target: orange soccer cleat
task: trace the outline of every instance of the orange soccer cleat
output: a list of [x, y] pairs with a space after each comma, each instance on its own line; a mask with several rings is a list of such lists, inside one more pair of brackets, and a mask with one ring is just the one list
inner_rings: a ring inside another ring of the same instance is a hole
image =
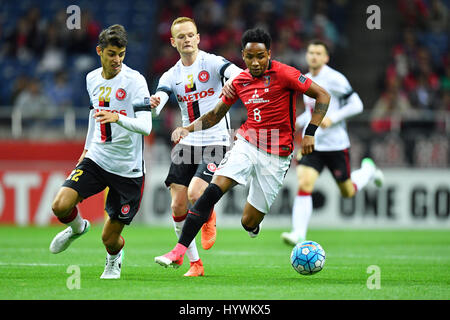
[[204, 223], [201, 229], [201, 244], [204, 250], [207, 250], [211, 248], [214, 244], [216, 239], [216, 214], [214, 210], [213, 210], [208, 221]]
[[198, 260], [194, 262], [190, 262], [190, 267], [188, 271], [188, 272], [185, 273], [184, 276], [189, 277], [193, 277], [204, 276], [204, 270], [203, 265], [201, 259]]

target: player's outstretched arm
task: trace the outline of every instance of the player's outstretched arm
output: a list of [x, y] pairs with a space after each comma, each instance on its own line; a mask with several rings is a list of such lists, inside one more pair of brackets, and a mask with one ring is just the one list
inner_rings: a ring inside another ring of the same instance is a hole
[[205, 130], [212, 127], [218, 123], [226, 114], [229, 110], [231, 106], [226, 104], [221, 100], [220, 100], [214, 109], [206, 113], [199, 118], [188, 126], [184, 127], [179, 127], [174, 130], [172, 134], [172, 141], [176, 143], [181, 139], [187, 136], [189, 132]]

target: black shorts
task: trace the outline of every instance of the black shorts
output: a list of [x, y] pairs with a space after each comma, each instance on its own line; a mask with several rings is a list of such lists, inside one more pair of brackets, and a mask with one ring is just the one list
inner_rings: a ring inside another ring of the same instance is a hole
[[208, 183], [210, 183], [217, 167], [223, 158], [228, 149], [227, 147], [222, 145], [202, 146], [193, 146], [181, 144], [177, 144], [173, 149], [171, 155], [171, 164], [168, 175], [165, 181], [166, 186], [168, 187], [173, 183], [183, 185], [188, 187], [192, 178], [195, 176], [200, 178]]
[[314, 168], [320, 173], [321, 173], [324, 167], [328, 167], [334, 178], [338, 182], [343, 182], [350, 178], [351, 173], [350, 168], [350, 158], [349, 149], [338, 151], [318, 151], [314, 150], [311, 154], [304, 155], [299, 159], [297, 159], [297, 163], [303, 165]]
[[84, 158], [80, 164], [75, 168], [63, 184], [63, 186], [72, 188], [77, 191], [80, 196], [85, 199], [102, 191], [107, 187], [109, 187], [105, 208], [109, 216], [113, 220], [117, 220], [127, 225], [129, 225], [139, 209], [144, 185], [144, 176], [136, 178], [129, 178], [120, 176], [106, 171], [89, 158]]

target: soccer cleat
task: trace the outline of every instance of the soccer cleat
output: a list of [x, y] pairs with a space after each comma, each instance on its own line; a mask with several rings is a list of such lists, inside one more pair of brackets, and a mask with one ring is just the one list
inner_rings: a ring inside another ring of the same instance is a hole
[[294, 246], [302, 241], [302, 240], [297, 237], [294, 233], [290, 232], [283, 232], [281, 235], [282, 240], [287, 244], [292, 245]]
[[85, 227], [83, 231], [80, 233], [74, 233], [71, 227], [68, 227], [56, 235], [52, 241], [49, 248], [50, 252], [54, 254], [60, 253], [68, 248], [72, 242], [89, 231], [90, 227], [90, 224], [88, 220], [84, 219], [85, 223]]
[[374, 162], [371, 158], [364, 158], [361, 163], [361, 166], [368, 165], [373, 167], [374, 169], [373, 177], [372, 179], [373, 181], [377, 187], [381, 187], [383, 185], [384, 181], [384, 176], [383, 172], [379, 169], [377, 167]]
[[155, 257], [155, 262], [161, 265], [162, 266], [166, 267], [170, 266], [174, 268], [179, 268], [183, 263], [183, 261], [184, 255], [175, 253], [174, 250], [173, 250], [168, 253], [162, 256]]
[[214, 245], [216, 238], [216, 212], [213, 210], [210, 216], [210, 217], [206, 223], [204, 223], [201, 229], [201, 244], [204, 250], [208, 250], [209, 249]]
[[257, 236], [259, 233], [260, 229], [260, 225], [258, 225], [254, 230], [250, 231], [248, 231], [248, 233], [251, 238], [253, 238], [257, 237]]
[[100, 279], [120, 279], [121, 271], [122, 264], [124, 256], [124, 250], [122, 249], [117, 255], [115, 258], [111, 258], [109, 254], [107, 254], [105, 267], [104, 271], [100, 277]]
[[363, 158], [361, 162], [361, 167], [368, 165], [374, 167], [372, 168], [376, 168], [376, 166], [374, 162], [371, 158], [365, 157], [367, 158]]
[[377, 169], [374, 174], [374, 178], [373, 180], [375, 184], [378, 188], [382, 186], [384, 182], [384, 176], [383, 172], [379, 169]]
[[204, 276], [204, 270], [203, 265], [201, 260], [200, 259], [194, 262], [190, 262], [190, 267], [188, 271], [188, 272], [185, 273], [184, 276], [189, 277], [193, 277]]

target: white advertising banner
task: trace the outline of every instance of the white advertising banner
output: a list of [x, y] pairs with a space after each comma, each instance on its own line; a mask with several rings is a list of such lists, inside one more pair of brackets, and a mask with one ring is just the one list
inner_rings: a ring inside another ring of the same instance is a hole
[[[339, 190], [331, 175], [326, 169], [318, 179], [313, 197], [314, 211], [310, 223], [311, 228], [450, 228], [450, 169], [401, 169], [387, 169], [383, 170], [386, 180], [384, 186], [379, 189], [372, 185], [368, 186], [351, 199], [343, 199], [340, 195]], [[135, 220], [155, 225], [171, 225], [170, 194], [164, 183], [168, 170], [168, 165], [148, 166], [146, 185], [140, 211]], [[297, 183], [295, 167], [291, 167], [286, 177], [284, 185], [277, 198], [270, 212], [263, 221], [264, 228], [277, 227], [290, 228], [292, 203], [297, 192]], [[217, 223], [219, 227], [240, 227], [240, 220], [242, 212], [248, 193], [248, 189], [237, 185], [223, 197], [215, 207], [218, 216]]]

